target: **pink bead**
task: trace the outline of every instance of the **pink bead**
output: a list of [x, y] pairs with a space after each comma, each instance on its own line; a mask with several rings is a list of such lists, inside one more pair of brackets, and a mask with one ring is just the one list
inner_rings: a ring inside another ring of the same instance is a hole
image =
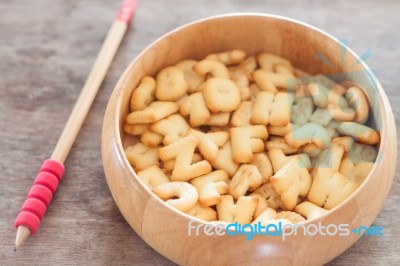
[[64, 167], [62, 163], [52, 159], [48, 159], [44, 161], [40, 169], [40, 172], [48, 172], [54, 174], [60, 181], [64, 172]]
[[46, 206], [48, 206], [52, 198], [52, 193], [50, 189], [49, 189], [45, 186], [38, 184], [37, 185], [33, 185], [31, 189], [28, 194], [28, 198], [34, 198], [38, 199], [43, 202]]
[[25, 211], [30, 212], [36, 215], [39, 219], [39, 220], [42, 219], [43, 216], [46, 211], [46, 206], [43, 202], [38, 199], [34, 198], [30, 198], [26, 199], [21, 209], [21, 211]]
[[24, 211], [23, 211], [18, 214], [18, 215], [15, 222], [15, 227], [17, 228], [20, 226], [24, 226], [30, 229], [32, 235], [35, 234], [38, 228], [40, 223], [40, 219], [34, 214], [32, 212]]
[[51, 173], [47, 172], [40, 172], [37, 176], [34, 182], [35, 185], [38, 184], [45, 186], [50, 189], [53, 194], [56, 190], [58, 186], [59, 181], [57, 177]]

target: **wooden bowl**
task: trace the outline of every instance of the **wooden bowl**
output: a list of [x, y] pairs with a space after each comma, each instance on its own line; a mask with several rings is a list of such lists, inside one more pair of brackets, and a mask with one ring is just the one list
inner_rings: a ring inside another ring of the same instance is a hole
[[[144, 50], [129, 66], [119, 80], [112, 94], [106, 111], [102, 135], [102, 151], [104, 168], [109, 186], [115, 201], [122, 214], [137, 234], [162, 255], [179, 264], [189, 265], [246, 264], [291, 265], [318, 265], [328, 262], [349, 248], [361, 236], [351, 233], [347, 236], [306, 236], [302, 234], [286, 238], [284, 242], [280, 237], [262, 236], [258, 235], [248, 242], [244, 236], [208, 236], [204, 234], [188, 236], [188, 223], [193, 218], [168, 206], [141, 183], [124, 154], [124, 148], [130, 140], [121, 129], [128, 110], [130, 94], [144, 75], [154, 75], [162, 68], [189, 58], [200, 59], [210, 53], [234, 49], [242, 49], [250, 55], [265, 51], [280, 55], [290, 60], [295, 67], [311, 74], [328, 74], [361, 84], [367, 92], [370, 99], [373, 112], [369, 121], [380, 131], [381, 139], [377, 161], [370, 174], [359, 188], [349, 198], [320, 218], [308, 221], [304, 224], [349, 224], [350, 229], [362, 226], [369, 227], [378, 214], [389, 191], [392, 182], [396, 161], [396, 132], [392, 111], [384, 91], [379, 83], [367, 66], [348, 48], [340, 44], [338, 40], [316, 28], [294, 20], [278, 16], [258, 14], [231, 14], [201, 20], [181, 27], [161, 37]], [[195, 219], [195, 224], [207, 223]]]

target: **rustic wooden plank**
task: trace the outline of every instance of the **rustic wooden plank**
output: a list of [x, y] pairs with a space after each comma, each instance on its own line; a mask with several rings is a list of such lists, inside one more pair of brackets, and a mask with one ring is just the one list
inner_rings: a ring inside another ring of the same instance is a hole
[[[307, 1], [218, 1], [208, 0], [192, 2], [180, 0], [169, 0], [139, 1], [134, 26], [130, 28], [89, 115], [66, 163], [67, 171], [37, 235], [33, 237], [16, 253], [12, 253], [15, 230], [11, 227], [42, 160], [49, 156], [93, 62], [118, 7], [118, 1], [96, 0], [69, 1], [27, 0], [0, 2], [0, 74], [0, 125], [1, 153], [0, 168], [2, 175], [0, 182], [1, 201], [0, 232], [0, 264], [63, 265], [80, 264], [97, 265], [150, 264], [173, 265], [169, 261], [157, 253], [135, 234], [120, 214], [111, 197], [103, 174], [100, 151], [100, 134], [105, 107], [112, 89], [123, 70], [136, 55], [153, 40], [175, 27], [196, 19], [221, 13], [244, 11], [268, 12], [296, 18], [314, 25], [340, 38], [348, 38], [350, 47], [360, 54], [369, 48], [374, 55], [366, 61], [376, 72], [389, 97], [397, 122], [400, 116], [400, 98], [396, 90], [400, 80], [398, 73], [400, 65], [400, 35], [396, 33], [400, 25], [398, 15], [400, 8], [396, 0], [387, 0], [376, 2], [351, 2], [343, 0], [329, 2]], [[334, 260], [329, 265], [391, 265], [400, 264], [400, 257], [398, 251], [400, 229], [396, 225], [399, 216], [400, 184], [397, 173], [389, 197], [375, 224], [384, 227], [384, 237], [364, 237], [342, 255]]]

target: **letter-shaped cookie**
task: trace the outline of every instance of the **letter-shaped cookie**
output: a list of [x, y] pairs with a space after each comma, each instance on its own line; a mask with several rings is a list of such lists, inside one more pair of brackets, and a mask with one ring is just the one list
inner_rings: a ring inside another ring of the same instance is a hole
[[189, 182], [194, 186], [195, 186], [198, 191], [199, 195], [199, 202], [201, 206], [205, 207], [214, 205], [218, 204], [221, 200], [221, 194], [226, 194], [228, 191], [228, 186], [227, 182], [229, 178], [226, 172], [222, 170], [216, 170], [216, 171], [209, 173], [205, 175], [194, 178]]
[[307, 218], [307, 220], [311, 220], [312, 219], [317, 218], [328, 212], [328, 210], [322, 208], [308, 201], [304, 201], [295, 207], [295, 212], [296, 212]]
[[307, 169], [310, 168], [311, 164], [307, 155], [303, 154], [295, 156], [282, 168], [273, 176], [271, 177], [270, 181], [276, 191], [281, 197], [285, 210], [293, 210], [296, 205], [299, 196], [306, 196], [310, 190], [311, 182], [311, 177]]
[[280, 64], [284, 66], [288, 69], [293, 73], [293, 68], [290, 61], [284, 58], [274, 54], [268, 53], [262, 53], [257, 56], [257, 61], [259, 62], [261, 69], [271, 72], [274, 71], [276, 65]]
[[262, 91], [257, 94], [253, 107], [253, 110], [251, 118], [251, 122], [254, 124], [260, 124], [265, 125], [270, 124], [274, 126], [285, 126], [289, 123], [290, 119], [290, 109], [292, 105], [293, 101], [293, 95], [283, 92], [279, 92], [275, 95], [270, 92]]
[[171, 66], [172, 67], [167, 67], [163, 69], [157, 74], [156, 81], [156, 89], [155, 94], [157, 99], [163, 101], [175, 101], [179, 99], [184, 96], [188, 88], [188, 86], [185, 80], [183, 71], [177, 67]]
[[137, 174], [142, 182], [150, 189], [159, 185], [170, 182], [169, 178], [165, 175], [165, 174], [157, 165], [153, 165], [137, 173]]
[[189, 129], [188, 134], [188, 135], [192, 135], [197, 138], [198, 142], [199, 142], [198, 146], [201, 153], [210, 163], [214, 163], [216, 161], [217, 157], [218, 149], [225, 144], [229, 137], [229, 133], [227, 132], [216, 132], [204, 133], [200, 131], [193, 129]]
[[280, 196], [277, 193], [271, 183], [266, 183], [261, 186], [254, 191], [250, 196], [252, 196], [256, 194], [260, 195], [264, 198], [265, 198], [268, 205], [270, 207], [276, 210], [280, 208], [283, 208], [283, 203]]
[[194, 71], [203, 76], [205, 76], [209, 74], [214, 78], [229, 79], [229, 74], [228, 70], [224, 64], [215, 60], [206, 59], [199, 62], [193, 67]]
[[207, 106], [213, 113], [224, 112], [230, 112], [236, 110], [239, 106], [241, 101], [241, 97], [240, 92], [236, 85], [232, 81], [228, 79], [218, 78], [209, 78], [205, 83], [203, 90], [204, 99]]
[[251, 101], [243, 101], [235, 112], [233, 113], [231, 121], [231, 125], [234, 127], [246, 126], [250, 126], [251, 125], [250, 120], [252, 113], [253, 106], [253, 102]]
[[239, 167], [239, 165], [233, 161], [232, 156], [232, 150], [230, 141], [227, 141], [219, 150], [217, 154], [215, 162], [212, 163], [212, 166], [217, 169], [221, 169], [227, 172], [230, 177], [232, 177], [236, 172]]
[[266, 153], [262, 152], [264, 153], [258, 153], [254, 154], [254, 158], [252, 162], [249, 164], [256, 166], [258, 169], [262, 177], [262, 182], [265, 183], [269, 182], [270, 177], [273, 175], [273, 170], [271, 162], [268, 157]]
[[213, 209], [210, 207], [202, 207], [198, 202], [194, 207], [187, 211], [186, 212], [187, 214], [203, 220], [211, 222], [217, 219], [217, 212]]
[[342, 122], [337, 128], [337, 130], [340, 134], [347, 135], [352, 137], [359, 142], [366, 144], [373, 145], [379, 143], [380, 139], [379, 133], [373, 129], [367, 126], [360, 124], [352, 122]]
[[262, 152], [264, 149], [264, 140], [268, 137], [268, 133], [266, 127], [261, 125], [255, 125], [257, 126], [239, 127], [234, 127], [230, 129], [231, 140], [232, 146], [232, 150], [233, 160], [237, 163], [250, 163], [254, 157], [253, 152]]
[[153, 165], [159, 165], [159, 161], [158, 152], [159, 147], [150, 148], [140, 142], [139, 142], [134, 145], [130, 146], [128, 146], [125, 150], [125, 154], [130, 164], [134, 167], [135, 171], [140, 171], [149, 167]]
[[[190, 184], [186, 182], [168, 182], [153, 188], [152, 190], [157, 196], [166, 201], [166, 203], [175, 208], [179, 210], [184, 212], [189, 210], [195, 206], [197, 202], [198, 198], [198, 193], [195, 187]], [[179, 197], [175, 200], [174, 197]]]
[[193, 93], [197, 91], [198, 91], [200, 84], [204, 83], [205, 77], [201, 75], [200, 75], [193, 70], [194, 65], [198, 63], [197, 62], [196, 60], [184, 60], [174, 65], [177, 67], [182, 70], [183, 74], [184, 74], [184, 78], [188, 85], [188, 89], [187, 92], [189, 93]]
[[197, 139], [193, 136], [188, 136], [174, 143], [164, 147], [160, 148], [158, 152], [159, 156], [162, 161], [167, 161], [176, 158], [173, 171], [171, 177], [170, 177], [172, 181], [188, 181], [193, 178], [199, 176], [206, 174], [211, 172], [211, 166], [208, 161], [203, 160], [199, 162], [192, 164], [193, 157], [195, 149], [198, 143]]
[[245, 59], [246, 55], [246, 54], [244, 51], [240, 50], [232, 50], [228, 51], [219, 53], [211, 54], [207, 56], [206, 55], [206, 59], [215, 60], [220, 62], [226, 65], [230, 65], [237, 64], [241, 62]]
[[130, 124], [140, 124], [153, 123], [176, 112], [179, 108], [177, 104], [173, 102], [165, 102], [155, 101], [157, 102], [152, 102], [149, 106], [142, 110], [131, 112], [126, 118], [126, 122]]
[[358, 123], [363, 124], [367, 121], [369, 113], [369, 107], [367, 99], [362, 90], [357, 87], [350, 87], [346, 93], [345, 96], [350, 105], [354, 108], [355, 112], [355, 117], [354, 122]]
[[190, 118], [189, 122], [192, 127], [196, 127], [202, 125], [206, 125], [210, 122], [211, 117], [210, 113], [205, 103], [203, 95], [201, 92], [197, 92], [187, 97], [181, 105], [179, 111], [182, 116], [187, 116], [188, 114]]
[[150, 126], [150, 129], [156, 133], [160, 134], [160, 135], [164, 136], [163, 144], [168, 145], [173, 143], [179, 140], [186, 135], [190, 127], [186, 122], [184, 118], [178, 114], [174, 114], [170, 116], [155, 123]]
[[243, 196], [238, 199], [236, 205], [232, 196], [228, 195], [221, 195], [222, 201], [216, 206], [219, 220], [229, 222], [237, 222], [241, 224], [251, 223], [254, 212], [257, 206], [258, 199], [251, 197], [247, 196]]
[[131, 112], [132, 111], [142, 110], [144, 109], [152, 102], [154, 101], [154, 96], [155, 92], [156, 82], [153, 77], [145, 76], [140, 82], [138, 86], [133, 92], [131, 96], [130, 103]]
[[313, 203], [328, 210], [329, 210], [341, 203], [357, 189], [359, 185], [359, 183], [350, 180], [346, 177], [332, 169], [328, 168], [318, 168], [314, 177], [310, 191], [307, 197], [308, 200]]
[[285, 139], [288, 144], [293, 147], [299, 147], [308, 143], [312, 143], [316, 144], [319, 148], [324, 149], [328, 147], [330, 143], [331, 138], [326, 129], [318, 124], [313, 123], [309, 123], [304, 125], [285, 135]]
[[229, 184], [229, 194], [233, 196], [233, 198], [237, 199], [242, 196], [244, 196], [249, 189], [254, 190], [258, 188], [262, 183], [262, 177], [257, 167], [253, 165], [246, 164], [242, 164], [239, 168]]

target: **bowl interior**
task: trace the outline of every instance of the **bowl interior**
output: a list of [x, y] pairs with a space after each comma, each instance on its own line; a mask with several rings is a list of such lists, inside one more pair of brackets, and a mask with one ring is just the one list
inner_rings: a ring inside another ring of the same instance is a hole
[[[201, 59], [211, 53], [235, 49], [242, 49], [250, 55], [266, 52], [277, 54], [290, 60], [296, 68], [312, 75], [324, 74], [338, 82], [350, 81], [361, 85], [368, 94], [372, 110], [368, 123], [379, 130], [383, 140], [378, 151], [378, 160], [382, 160], [382, 151], [386, 146], [386, 139], [393, 139], [388, 132], [388, 123], [392, 123], [392, 115], [385, 94], [371, 71], [355, 54], [339, 41], [315, 28], [293, 20], [271, 15], [249, 14], [236, 14], [216, 17], [195, 22], [175, 30], [161, 37], [142, 52], [128, 67], [116, 86], [107, 109], [105, 123], [109, 116], [111, 123], [110, 130], [105, 124], [103, 130], [103, 159], [108, 182], [114, 198], [123, 215], [142, 238], [165, 256], [179, 263], [194, 262], [188, 257], [182, 258], [182, 253], [186, 248], [183, 243], [190, 241], [186, 236], [180, 236], [175, 245], [182, 248], [182, 252], [169, 251], [170, 242], [152, 237], [155, 229], [150, 229], [153, 219], [161, 219], [165, 216], [180, 220], [174, 225], [167, 226], [158, 232], [176, 239], [176, 235], [171, 236], [171, 232], [177, 232], [182, 226], [187, 225], [190, 218], [168, 206], [154, 195], [139, 180], [124, 155], [123, 149], [135, 140], [122, 130], [123, 122], [129, 111], [129, 99], [133, 90], [145, 75], [154, 76], [159, 70], [185, 59]], [[378, 181], [370, 180], [377, 170], [375, 166], [364, 184], [344, 202], [325, 215], [321, 220], [329, 216], [330, 221], [339, 223], [344, 220], [356, 224], [365, 224], [369, 226], [378, 213], [389, 190], [393, 173], [388, 179], [376, 193], [380, 195], [376, 206], [364, 212], [358, 210], [364, 196], [354, 199], [368, 182], [375, 186]], [[355, 235], [328, 253], [324, 243], [319, 249], [325, 253], [309, 260], [310, 264], [327, 262], [342, 252], [359, 238]], [[294, 246], [299, 247], [294, 240], [278, 247], [295, 256], [298, 252], [307, 253], [303, 248], [293, 251]], [[104, 148], [107, 144], [111, 145], [113, 155], [109, 155], [110, 150]], [[136, 203], [139, 199], [145, 206], [138, 207]], [[304, 243], [315, 244], [317, 238]], [[126, 175], [117, 178], [115, 174]], [[272, 253], [266, 252], [262, 257]], [[160, 213], [155, 214], [154, 208]], [[207, 256], [202, 258], [207, 262]], [[277, 262], [287, 261], [278, 259]]]

